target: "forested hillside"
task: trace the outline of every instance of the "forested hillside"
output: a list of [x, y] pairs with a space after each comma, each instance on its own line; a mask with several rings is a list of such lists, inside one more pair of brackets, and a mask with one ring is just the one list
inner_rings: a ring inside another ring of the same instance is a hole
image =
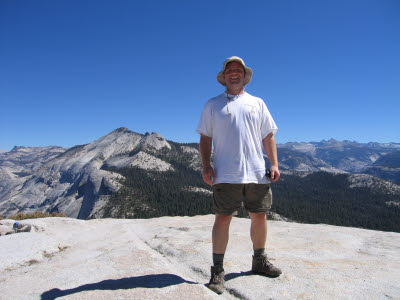
[[[147, 150], [150, 154], [167, 162], [173, 166], [174, 170], [172, 171], [161, 172], [152, 170], [144, 170], [137, 167], [135, 168], [111, 169], [124, 176], [123, 187], [119, 191], [112, 195], [106, 207], [104, 217], [143, 218], [147, 218], [165, 216], [181, 216], [185, 215], [190, 216], [202, 214], [208, 214], [212, 212], [212, 201], [209, 186], [203, 182], [200, 172], [192, 167], [199, 161], [193, 161], [193, 154], [183, 150], [182, 145], [177, 143], [169, 142], [171, 149], [163, 149], [159, 151], [155, 151]], [[191, 144], [185, 144], [189, 149]]]
[[147, 171], [137, 168], [118, 169], [118, 172], [127, 179], [123, 182], [124, 186], [119, 191], [112, 195], [106, 207], [104, 217], [131, 218], [148, 218], [166, 216], [190, 216], [208, 214], [212, 212], [212, 201], [210, 193], [200, 191], [196, 192], [193, 186], [199, 186], [207, 188], [202, 182], [199, 173], [187, 168], [182, 168], [177, 172], [169, 171], [165, 172]]
[[400, 232], [400, 206], [390, 204], [399, 202], [399, 194], [388, 194], [373, 188], [363, 187], [351, 187], [348, 180], [349, 174], [335, 174], [323, 172], [315, 172], [306, 176], [284, 175], [278, 182], [273, 184], [274, 198], [273, 211], [284, 216], [296, 221], [308, 223], [321, 223], [344, 226], [358, 227], [379, 230]]
[[[324, 172], [314, 172], [304, 176], [283, 174], [278, 182], [272, 184], [274, 197], [272, 211], [277, 213], [294, 221], [308, 223], [321, 223], [344, 226], [358, 227], [377, 230], [400, 232], [400, 207], [389, 203], [399, 203], [399, 194], [389, 194], [382, 191], [367, 187], [350, 187], [349, 179], [350, 174], [335, 174]], [[127, 179], [123, 182], [124, 187], [112, 196], [106, 208], [104, 217], [135, 218], [146, 218], [166, 216], [191, 216], [212, 213], [212, 195], [204, 190], [211, 188], [202, 182], [200, 173], [171, 158], [170, 162], [174, 167], [176, 171], [161, 172], [153, 171], [147, 171], [137, 168], [130, 168], [115, 170]], [[197, 193], [193, 187], [198, 187]]]

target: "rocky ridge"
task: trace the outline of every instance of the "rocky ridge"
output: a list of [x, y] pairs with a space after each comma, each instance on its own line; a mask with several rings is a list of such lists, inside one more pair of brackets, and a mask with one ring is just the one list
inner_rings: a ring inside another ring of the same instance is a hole
[[104, 169], [112, 166], [117, 168], [135, 166], [145, 169], [154, 169], [161, 171], [172, 169], [168, 164], [144, 152], [146, 149], [157, 150], [170, 147], [167, 141], [157, 133], [143, 135], [130, 131], [126, 128], [119, 128], [89, 144], [77, 146], [67, 149], [56, 147], [34, 148], [16, 147], [11, 151], [0, 156], [0, 212], [7, 215], [23, 211], [62, 211], [71, 217], [82, 218], [87, 218], [94, 212], [99, 211], [109, 195], [119, 189], [121, 176], [114, 172]]

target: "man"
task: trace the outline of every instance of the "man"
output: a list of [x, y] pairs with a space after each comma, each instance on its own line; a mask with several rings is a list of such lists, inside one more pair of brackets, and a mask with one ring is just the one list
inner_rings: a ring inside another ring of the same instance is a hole
[[[224, 291], [224, 277], [223, 260], [229, 237], [229, 226], [233, 216], [240, 208], [242, 199], [251, 219], [251, 238], [254, 250], [252, 265], [252, 272], [271, 277], [278, 277], [282, 272], [269, 262], [265, 250], [267, 231], [266, 214], [272, 203], [272, 195], [269, 182], [278, 180], [280, 176], [278, 165], [276, 144], [274, 135], [278, 129], [263, 100], [247, 93], [243, 90], [252, 78], [252, 70], [246, 66], [241, 58], [234, 56], [229, 58], [224, 62], [222, 70], [217, 77], [218, 82], [226, 87], [226, 91], [218, 96], [209, 100], [204, 107], [196, 132], [200, 133], [200, 151], [202, 159], [203, 169], [202, 174], [203, 180], [213, 188], [215, 219], [212, 233], [213, 255], [213, 265], [211, 271], [210, 289], [220, 294]], [[271, 163], [269, 181], [266, 177], [265, 162], [263, 156], [263, 147]], [[214, 158], [212, 167], [210, 162], [212, 147], [214, 142]]]

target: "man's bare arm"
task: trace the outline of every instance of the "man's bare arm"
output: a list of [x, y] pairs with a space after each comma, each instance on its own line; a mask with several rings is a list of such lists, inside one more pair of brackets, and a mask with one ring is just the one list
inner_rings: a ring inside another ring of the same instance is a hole
[[202, 175], [204, 182], [205, 182], [210, 185], [213, 185], [213, 181], [215, 178], [215, 174], [210, 162], [212, 149], [212, 138], [205, 135], [201, 134], [200, 143], [200, 151], [202, 162], [203, 168]]
[[280, 175], [278, 163], [277, 150], [275, 138], [273, 133], [269, 133], [263, 140], [263, 145], [267, 155], [270, 161], [271, 165], [270, 172], [271, 170], [271, 181], [275, 182], [279, 179]]

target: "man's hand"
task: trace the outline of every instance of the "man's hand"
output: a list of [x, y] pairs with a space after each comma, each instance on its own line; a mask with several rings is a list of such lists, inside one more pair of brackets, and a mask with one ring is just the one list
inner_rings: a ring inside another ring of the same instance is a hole
[[274, 182], [275, 182], [279, 179], [280, 175], [279, 169], [278, 166], [277, 149], [275, 139], [273, 134], [272, 132], [269, 134], [262, 140], [264, 148], [269, 159], [271, 164], [270, 173], [271, 173], [270, 180]]
[[276, 166], [271, 166], [270, 170], [271, 174], [270, 179], [271, 181], [275, 182], [279, 179], [280, 175], [279, 168]]
[[211, 164], [210, 160], [212, 148], [212, 138], [205, 135], [201, 134], [200, 142], [200, 146], [199, 148], [202, 160], [203, 169], [202, 173], [202, 177], [205, 183], [206, 183], [212, 186], [216, 176]]
[[216, 176], [215, 175], [213, 168], [209, 165], [204, 167], [203, 166], [202, 177], [204, 181], [204, 182], [212, 186]]

